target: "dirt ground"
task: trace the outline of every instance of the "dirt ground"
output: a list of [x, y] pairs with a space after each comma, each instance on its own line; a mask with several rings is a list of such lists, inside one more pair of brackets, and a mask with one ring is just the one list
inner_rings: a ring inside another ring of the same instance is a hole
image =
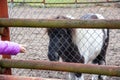
[[[120, 19], [120, 8], [119, 8], [112, 6], [111, 7], [95, 6], [89, 7], [89, 6], [78, 8], [73, 7], [69, 8], [45, 8], [29, 7], [27, 6], [23, 7], [19, 6], [21, 7], [9, 7], [9, 17], [12, 18], [22, 18], [29, 19], [27, 18], [34, 19], [49, 19], [47, 18], [53, 17], [59, 15], [70, 15], [78, 19], [83, 15], [87, 13], [97, 13], [101, 14], [107, 19]], [[11, 41], [14, 41], [19, 43], [24, 44], [27, 46], [27, 53], [23, 54], [19, 54], [16, 56], [11, 57], [14, 59], [32, 60], [48, 60], [47, 55], [48, 48], [47, 50], [48, 42], [48, 37], [46, 33], [44, 28], [11, 28]], [[110, 30], [110, 38], [109, 47], [108, 49], [106, 59], [107, 57], [107, 65], [113, 65], [120, 66], [120, 57], [119, 52], [120, 54], [120, 30]], [[26, 76], [39, 77], [52, 78], [65, 79], [66, 77], [66, 72], [59, 72], [51, 71], [39, 70], [41, 71], [30, 69], [32, 70], [18, 69], [14, 69], [12, 70], [13, 75]], [[120, 80], [120, 78], [112, 77], [108, 77], [107, 80]], [[88, 78], [87, 76], [86, 80], [90, 80], [89, 76]]]

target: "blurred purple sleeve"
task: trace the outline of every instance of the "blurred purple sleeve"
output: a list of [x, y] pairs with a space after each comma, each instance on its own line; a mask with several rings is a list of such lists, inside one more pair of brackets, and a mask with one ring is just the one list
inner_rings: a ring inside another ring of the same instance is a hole
[[20, 49], [19, 44], [13, 42], [5, 41], [0, 41], [0, 54], [7, 55], [15, 55], [19, 53], [20, 51]]

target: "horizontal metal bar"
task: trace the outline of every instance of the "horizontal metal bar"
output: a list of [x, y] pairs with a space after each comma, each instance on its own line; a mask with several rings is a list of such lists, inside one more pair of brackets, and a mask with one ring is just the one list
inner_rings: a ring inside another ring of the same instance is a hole
[[46, 78], [34, 77], [30, 77], [20, 76], [8, 75], [0, 75], [0, 80], [64, 80], [62, 79], [58, 79]]
[[98, 28], [96, 29], [103, 28], [118, 29], [120, 29], [120, 20], [73, 20], [67, 19], [69, 20], [63, 19], [64, 20], [49, 19], [12, 19], [4, 18], [0, 18], [0, 27], [26, 27], [30, 28], [28, 27], [37, 28]]
[[96, 65], [88, 64], [72, 63], [60, 62], [48, 61], [32, 60], [19, 60], [5, 59], [1, 59], [0, 62], [0, 66], [3, 68], [16, 68], [31, 69], [46, 70], [62, 71], [71, 72], [83, 73], [94, 74], [106, 75], [111, 76], [116, 76], [120, 77], [120, 67], [116, 66], [104, 66]]

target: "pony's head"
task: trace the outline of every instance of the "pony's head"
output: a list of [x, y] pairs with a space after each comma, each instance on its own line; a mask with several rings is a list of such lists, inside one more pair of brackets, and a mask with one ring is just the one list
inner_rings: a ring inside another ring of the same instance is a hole
[[[49, 43], [48, 52], [48, 56], [49, 60], [54, 61], [58, 61], [61, 54], [65, 52], [65, 49], [68, 44], [66, 41], [66, 39], [70, 41], [68, 42], [71, 42], [71, 37], [70, 39], [71, 36], [68, 37], [68, 34], [71, 33], [71, 30], [69, 30], [62, 28], [48, 28], [47, 30], [49, 38]], [[67, 17], [63, 16], [58, 16], [54, 18], [52, 19], [69, 19]]]
[[[78, 48], [76, 44], [74, 44], [73, 36], [76, 36], [74, 35], [75, 33], [75, 29], [69, 28], [48, 28], [47, 30], [49, 38], [49, 43], [48, 52], [48, 56], [49, 60], [54, 61], [58, 61], [59, 59], [59, 57], [61, 57], [63, 61], [68, 62], [79, 62], [83, 62], [83, 60], [81, 61], [80, 58], [80, 57], [82, 58], [80, 55]], [[70, 18], [63, 16], [58, 16], [54, 19], [70, 19]]]
[[59, 60], [59, 56], [61, 56], [61, 54], [65, 53], [68, 48], [69, 48], [70, 44], [68, 43], [72, 43], [71, 37], [72, 38], [71, 34], [71, 30], [69, 28], [69, 30], [62, 28], [54, 28], [52, 29], [48, 29], [49, 43], [48, 58], [52, 61], [58, 61]]

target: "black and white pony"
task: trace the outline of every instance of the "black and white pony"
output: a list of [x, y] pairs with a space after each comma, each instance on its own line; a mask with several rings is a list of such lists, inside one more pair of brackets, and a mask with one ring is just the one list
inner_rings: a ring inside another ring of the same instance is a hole
[[[48, 28], [47, 30], [49, 38], [48, 56], [49, 60], [52, 61], [59, 61], [60, 57], [64, 62], [67, 62], [82, 63], [86, 64], [90, 62], [94, 64], [96, 64], [101, 65], [106, 64], [105, 58], [106, 52], [108, 46], [109, 38], [109, 30], [107, 29], [83, 29], [75, 28], [77, 29], [69, 28]], [[102, 15], [98, 14], [87, 14], [83, 16], [80, 18], [86, 20], [91, 19], [104, 19], [104, 17]], [[83, 74], [77, 73], [70, 73], [69, 78], [69, 80], [84, 80]], [[101, 75], [94, 75], [92, 78], [92, 80], [98, 80], [98, 79], [103, 80], [103, 77]], [[68, 17], [62, 16], [58, 16], [54, 19], [69, 19]], [[97, 76], [97, 78], [95, 77]]]

